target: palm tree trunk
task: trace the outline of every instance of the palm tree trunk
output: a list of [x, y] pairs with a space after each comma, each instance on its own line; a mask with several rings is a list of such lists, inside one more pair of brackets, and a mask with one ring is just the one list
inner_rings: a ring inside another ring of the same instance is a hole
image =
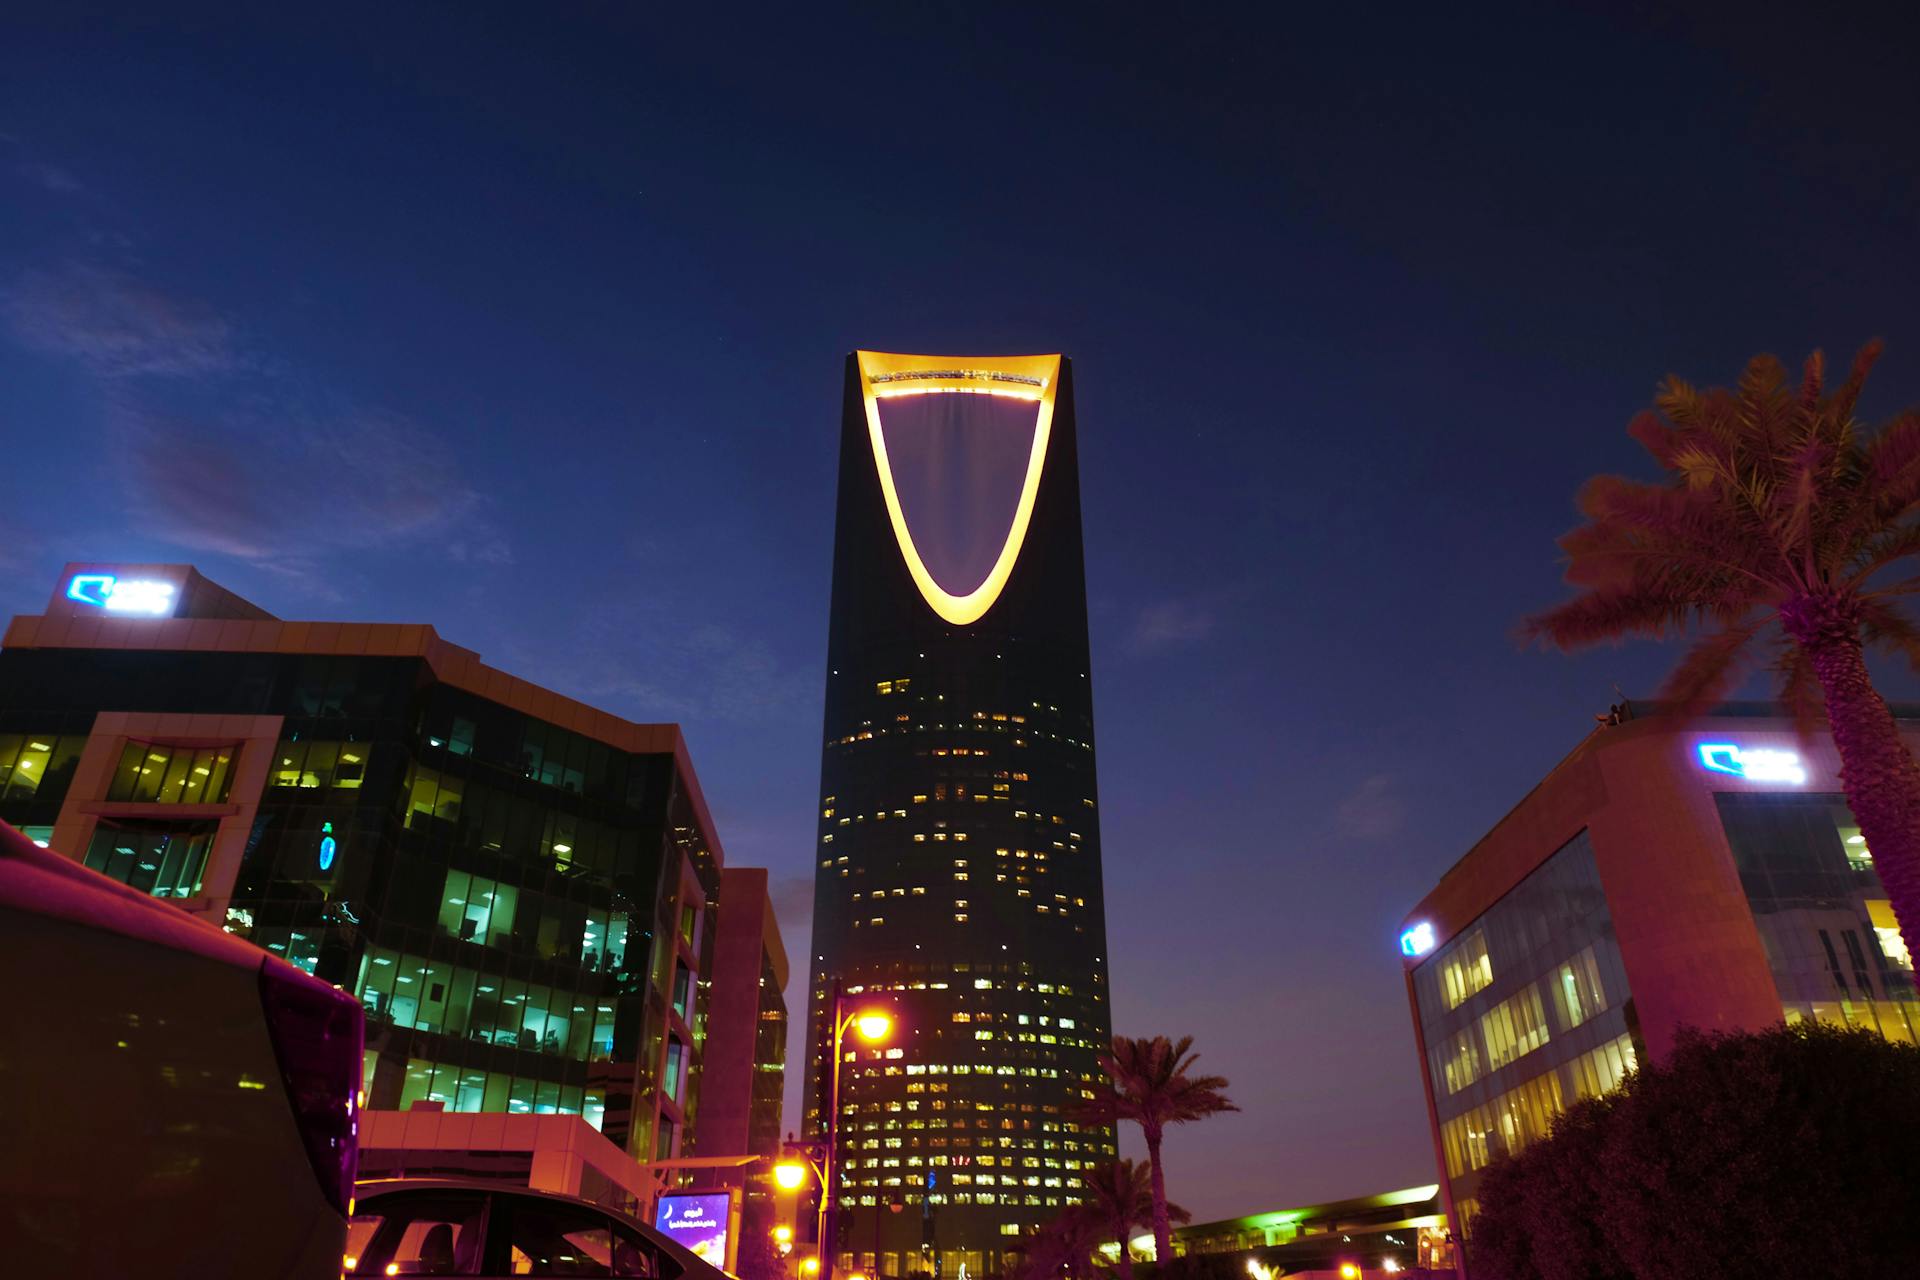
[[1133, 1225], [1123, 1220], [1118, 1223], [1119, 1229], [1120, 1247], [1117, 1268], [1121, 1280], [1134, 1280], [1134, 1273], [1131, 1259], [1129, 1239]]
[[1155, 1246], [1156, 1275], [1164, 1277], [1171, 1274], [1172, 1253], [1168, 1212], [1161, 1156], [1162, 1132], [1158, 1125], [1142, 1125], [1149, 1158]]
[[1863, 656], [1857, 617], [1849, 602], [1828, 597], [1805, 597], [1787, 602], [1780, 610], [1784, 628], [1804, 652], [1823, 690], [1828, 718], [1841, 761], [1843, 790], [1887, 894], [1909, 952], [1920, 957], [1920, 768], [1902, 740], [1890, 710], [1873, 686]]

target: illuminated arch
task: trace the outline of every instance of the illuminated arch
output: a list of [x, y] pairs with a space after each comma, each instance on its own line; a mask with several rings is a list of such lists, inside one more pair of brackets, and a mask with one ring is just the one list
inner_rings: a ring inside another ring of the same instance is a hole
[[[1010, 357], [945, 357], [857, 351], [856, 356], [873, 457], [895, 538], [911, 575], [924, 600], [941, 618], [954, 625], [969, 625], [986, 614], [1004, 588], [1024, 544], [1046, 458], [1061, 356], [1053, 355]], [[1036, 402], [1037, 410], [1030, 454], [1020, 494], [1006, 538], [984, 581], [967, 595], [953, 595], [938, 584], [916, 548], [894, 481], [879, 413], [879, 399], [912, 394], [991, 394]]]

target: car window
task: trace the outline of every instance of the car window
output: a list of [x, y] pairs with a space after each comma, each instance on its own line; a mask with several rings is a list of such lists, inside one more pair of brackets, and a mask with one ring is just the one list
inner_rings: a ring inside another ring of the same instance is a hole
[[617, 1274], [646, 1275], [650, 1272], [616, 1272], [614, 1226], [604, 1214], [584, 1206], [514, 1196], [508, 1225], [511, 1274], [530, 1276], [609, 1276]]
[[484, 1194], [451, 1194], [430, 1196], [388, 1196], [356, 1213], [350, 1226], [348, 1256], [355, 1259], [349, 1273], [355, 1275], [432, 1275], [469, 1276], [479, 1274], [486, 1201]]
[[356, 1212], [349, 1223], [343, 1268], [347, 1274], [357, 1273], [359, 1261], [386, 1218], [384, 1214], [375, 1210]]
[[613, 1229], [612, 1275], [624, 1277], [642, 1277], [646, 1280], [673, 1280], [680, 1274], [680, 1267], [670, 1259], [665, 1258], [655, 1246], [637, 1233], [616, 1224]]

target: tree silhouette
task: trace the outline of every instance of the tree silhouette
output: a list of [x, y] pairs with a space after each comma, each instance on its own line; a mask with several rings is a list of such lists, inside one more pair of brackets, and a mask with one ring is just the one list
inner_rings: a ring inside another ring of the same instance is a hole
[[1741, 1280], [1756, 1276], [1920, 1276], [1920, 1179], [1913, 1174], [1913, 1153], [1920, 1148], [1920, 1049], [1858, 1030], [1804, 1023], [1718, 1037], [1686, 1031], [1666, 1064], [1642, 1067], [1612, 1094], [1577, 1104], [1557, 1120], [1550, 1136], [1489, 1167], [1479, 1186], [1480, 1211], [1467, 1226], [1467, 1261], [1474, 1280]]
[[1156, 1261], [1163, 1266], [1172, 1264], [1171, 1236], [1161, 1151], [1166, 1125], [1194, 1122], [1223, 1112], [1240, 1110], [1223, 1093], [1229, 1082], [1224, 1077], [1187, 1075], [1199, 1055], [1190, 1053], [1192, 1036], [1173, 1042], [1163, 1035], [1149, 1039], [1114, 1037], [1110, 1054], [1099, 1059], [1110, 1085], [1081, 1111], [1084, 1117], [1098, 1124], [1128, 1119], [1140, 1125], [1148, 1152]]
[[1827, 395], [1820, 352], [1809, 357], [1797, 389], [1771, 355], [1753, 359], [1735, 388], [1696, 389], [1672, 376], [1628, 431], [1668, 473], [1660, 484], [1601, 475], [1586, 482], [1577, 500], [1587, 522], [1560, 539], [1578, 596], [1525, 622], [1524, 635], [1567, 650], [1632, 636], [1662, 638], [1694, 630], [1695, 641], [1666, 684], [1663, 696], [1699, 711], [1735, 687], [1763, 650], [1770, 653], [1784, 699], [1806, 732], [1822, 705], [1843, 765], [1841, 783], [1911, 953], [1920, 954], [1920, 770], [1869, 676], [1863, 652], [1869, 646], [1892, 651], [1920, 670], [1920, 632], [1896, 605], [1920, 588], [1920, 576], [1899, 576], [1920, 547], [1920, 413], [1905, 412], [1868, 437], [1854, 420], [1855, 403], [1881, 347], [1872, 342], [1859, 353], [1843, 386]]
[[[1134, 1280], [1129, 1242], [1136, 1227], [1152, 1225], [1154, 1209], [1149, 1168], [1129, 1158], [1089, 1166], [1082, 1171], [1081, 1179], [1086, 1195], [1085, 1206], [1108, 1234], [1119, 1241], [1119, 1255], [1116, 1266], [1122, 1280]], [[1191, 1213], [1170, 1202], [1166, 1207], [1168, 1219], [1183, 1222], [1191, 1221]]]

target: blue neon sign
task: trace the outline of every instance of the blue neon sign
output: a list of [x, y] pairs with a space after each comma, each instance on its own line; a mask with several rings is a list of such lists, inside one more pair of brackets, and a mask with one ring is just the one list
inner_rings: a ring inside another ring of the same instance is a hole
[[1435, 931], [1431, 923], [1422, 921], [1409, 928], [1400, 935], [1399, 944], [1403, 955], [1410, 957], [1422, 956], [1432, 951], [1436, 943]]
[[1780, 782], [1799, 785], [1807, 782], [1806, 772], [1800, 757], [1794, 752], [1769, 749], [1746, 748], [1730, 743], [1703, 743], [1698, 746], [1698, 755], [1702, 767], [1709, 771], [1754, 781]]
[[330, 821], [323, 823], [323, 835], [319, 844], [318, 859], [319, 869], [324, 872], [330, 869], [334, 861], [336, 850], [336, 842], [332, 834], [332, 825]]
[[148, 579], [123, 579], [113, 574], [88, 573], [75, 575], [70, 579], [65, 592], [66, 599], [112, 612], [158, 616], [170, 615], [175, 607], [176, 586], [172, 582]]

